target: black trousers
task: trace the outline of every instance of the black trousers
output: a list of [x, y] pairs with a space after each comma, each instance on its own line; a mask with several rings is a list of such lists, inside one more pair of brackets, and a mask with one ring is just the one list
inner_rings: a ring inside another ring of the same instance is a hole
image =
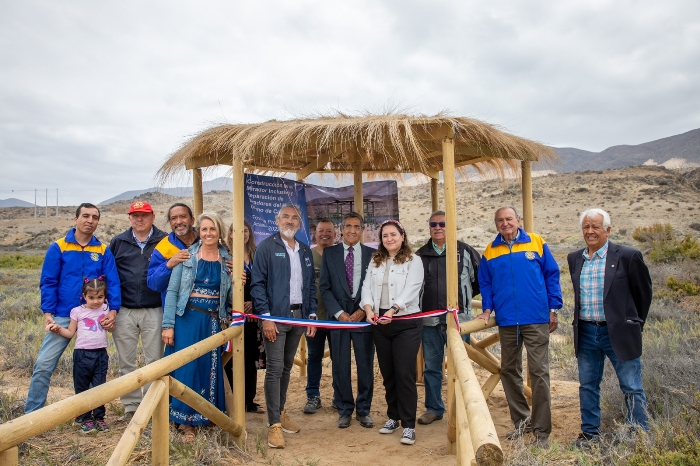
[[[354, 411], [361, 416], [369, 415], [372, 401], [374, 386], [374, 347], [373, 334], [369, 332], [353, 332], [344, 330], [331, 330], [331, 338], [332, 368], [334, 391], [334, 397], [339, 415], [351, 416]], [[351, 342], [354, 349], [355, 360], [357, 369], [357, 399], [353, 395], [351, 372]]]
[[403, 428], [415, 428], [417, 407], [416, 368], [416, 359], [421, 342], [423, 325], [420, 319], [404, 321], [393, 321], [387, 325], [379, 324], [373, 327], [374, 343], [386, 393], [387, 415], [390, 419], [400, 420]]
[[[106, 348], [100, 348], [98, 349], [74, 349], [73, 358], [73, 376], [75, 393], [79, 394], [91, 388], [105, 383], [107, 374], [109, 357]], [[89, 419], [97, 420], [104, 419], [105, 415], [105, 406], [101, 405], [88, 412], [84, 413], [76, 418], [79, 423]]]
[[[256, 363], [258, 362], [260, 350], [257, 337], [258, 323], [256, 320], [250, 321], [246, 320], [244, 324], [244, 375], [245, 379], [244, 388], [244, 395], [246, 410], [252, 411], [257, 388], [257, 368]], [[233, 381], [232, 370], [232, 359], [229, 360], [224, 367], [228, 383], [232, 386]]]

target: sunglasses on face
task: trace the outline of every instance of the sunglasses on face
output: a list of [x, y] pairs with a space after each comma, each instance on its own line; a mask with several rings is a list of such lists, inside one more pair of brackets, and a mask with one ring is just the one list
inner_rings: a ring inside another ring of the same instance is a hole
[[441, 227], [441, 228], [445, 228], [446, 224], [446, 222], [429, 222], [429, 226], [432, 228]]

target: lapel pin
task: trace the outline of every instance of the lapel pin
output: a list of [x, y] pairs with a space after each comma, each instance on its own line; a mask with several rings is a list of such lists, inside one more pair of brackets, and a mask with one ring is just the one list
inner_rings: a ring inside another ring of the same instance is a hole
[[610, 266], [614, 268], [616, 266], [613, 264]]

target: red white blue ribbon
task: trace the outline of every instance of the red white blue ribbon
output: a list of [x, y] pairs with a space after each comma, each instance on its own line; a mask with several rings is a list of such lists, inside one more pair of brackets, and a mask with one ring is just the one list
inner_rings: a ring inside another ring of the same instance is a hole
[[[321, 320], [314, 320], [264, 315], [247, 314], [236, 312], [232, 313], [233, 320], [230, 326], [239, 326], [243, 324], [247, 318], [251, 318], [266, 321], [295, 326], [312, 327], [328, 329], [356, 329], [366, 327], [371, 325], [375, 325], [381, 321], [401, 321], [437, 317], [452, 312], [458, 331], [460, 331], [460, 326], [458, 316], [458, 309], [450, 309], [448, 310], [433, 310], [401, 316], [389, 317], [384, 316], [375, 317], [374, 324], [366, 321], [356, 322], [348, 322]], [[226, 343], [224, 350], [228, 352], [231, 351], [231, 341]]]

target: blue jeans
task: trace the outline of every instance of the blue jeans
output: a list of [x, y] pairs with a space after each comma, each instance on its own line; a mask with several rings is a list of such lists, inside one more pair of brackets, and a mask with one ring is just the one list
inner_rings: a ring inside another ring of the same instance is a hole
[[423, 373], [425, 390], [425, 406], [426, 410], [440, 416], [444, 415], [445, 407], [442, 398], [442, 386], [443, 372], [444, 350], [446, 343], [446, 324], [439, 324], [436, 326], [424, 326], [422, 333], [423, 354], [425, 366]]
[[578, 358], [578, 366], [580, 385], [579, 393], [582, 424], [581, 425], [582, 432], [589, 435], [598, 435], [600, 431], [600, 384], [603, 378], [605, 357], [609, 358], [616, 372], [621, 390], [624, 394], [627, 411], [626, 422], [648, 430], [647, 403], [646, 396], [642, 386], [642, 367], [641, 358], [637, 358], [627, 361], [620, 361], [616, 356], [611, 345], [607, 327], [579, 321]]
[[[49, 389], [50, 380], [61, 356], [71, 340], [51, 332], [47, 332], [44, 338], [34, 366], [25, 406], [25, 415], [44, 407]], [[60, 317], [54, 316], [55, 323], [66, 329], [70, 323], [70, 317]]]
[[320, 397], [320, 382], [322, 374], [322, 363], [325, 350], [325, 343], [328, 338], [330, 349], [330, 330], [322, 328], [317, 328], [316, 332], [314, 337], [306, 337], [308, 353], [307, 370], [307, 383], [306, 390], [307, 398]]

